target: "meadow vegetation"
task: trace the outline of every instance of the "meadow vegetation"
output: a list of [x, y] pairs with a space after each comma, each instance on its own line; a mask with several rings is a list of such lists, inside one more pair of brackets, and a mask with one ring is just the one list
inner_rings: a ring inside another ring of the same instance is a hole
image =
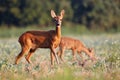
[[[97, 35], [90, 34], [92, 35], [85, 34], [81, 35], [81, 33], [76, 35], [77, 34], [72, 34], [72, 35], [64, 33], [63, 35], [65, 36], [65, 35], [81, 40], [85, 45], [89, 47], [93, 47], [95, 50], [95, 54], [97, 58], [97, 61], [95, 62], [94, 63], [89, 60], [85, 65], [83, 68], [81, 65], [78, 64], [81, 62], [81, 58], [78, 55], [76, 56], [78, 60], [76, 61], [72, 61], [72, 56], [71, 54], [72, 52], [68, 50], [65, 51], [65, 57], [64, 55], [65, 62], [58, 65], [56, 63], [55, 65], [52, 69], [50, 66], [50, 54], [48, 49], [38, 49], [34, 54], [31, 59], [31, 60], [33, 63], [32, 65], [27, 63], [25, 59], [23, 58], [21, 59], [19, 64], [18, 65], [14, 65], [15, 57], [17, 56], [21, 49], [21, 47], [18, 42], [18, 36], [23, 32], [27, 30], [30, 30], [30, 28], [26, 29], [21, 29], [17, 30], [16, 28], [11, 29], [13, 30], [12, 33], [8, 29], [7, 31], [3, 29], [0, 31], [0, 74], [0, 80], [120, 80], [120, 75], [119, 77], [120, 71], [120, 34], [95, 34]], [[85, 59], [89, 58], [83, 53], [82, 53]], [[6, 37], [2, 36], [1, 37], [2, 33], [2, 30], [4, 35], [4, 32]], [[6, 35], [8, 31], [9, 34], [7, 35]], [[14, 34], [13, 37], [11, 34]]]
[[[46, 28], [47, 27], [40, 27], [36, 25], [37, 26], [30, 26], [26, 27], [22, 26], [24, 27], [19, 27], [19, 28], [12, 26], [14, 27], [9, 28], [5, 26], [2, 26], [0, 29], [0, 38], [18, 38], [18, 36], [19, 36], [24, 32], [30, 30], [48, 30], [55, 29], [54, 26], [50, 26]], [[63, 24], [62, 28], [61, 33], [62, 31], [62, 35], [79, 35], [77, 36], [87, 34], [88, 35], [99, 34], [103, 33], [101, 34], [106, 34], [106, 33], [105, 31], [102, 31], [98, 29], [94, 30], [91, 30], [82, 25], [78, 25], [74, 27], [74, 26], [71, 25], [70, 27], [69, 25], [65, 26]], [[108, 32], [107, 33], [114, 33], [112, 34], [120, 33], [118, 32], [114, 32], [116, 31], [112, 30]]]

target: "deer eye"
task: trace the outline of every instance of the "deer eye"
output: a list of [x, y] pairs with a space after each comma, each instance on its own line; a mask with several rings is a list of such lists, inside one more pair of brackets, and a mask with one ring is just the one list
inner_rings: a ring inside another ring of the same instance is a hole
[[54, 22], [56, 22], [56, 19], [53, 19]]
[[57, 20], [53, 20], [56, 22], [57, 22]]

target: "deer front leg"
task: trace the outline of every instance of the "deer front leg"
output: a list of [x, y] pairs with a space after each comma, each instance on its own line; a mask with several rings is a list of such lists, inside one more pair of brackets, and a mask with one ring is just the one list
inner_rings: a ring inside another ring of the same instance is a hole
[[80, 56], [82, 61], [84, 61], [83, 57], [81, 53], [82, 52], [78, 52], [79, 56]]
[[74, 49], [72, 49], [73, 61], [75, 61], [76, 60], [75, 56], [76, 50]]
[[50, 54], [51, 60], [51, 65], [54, 65], [54, 56], [51, 50]]
[[60, 58], [63, 63], [64, 61], [63, 57], [64, 49], [60, 47], [57, 53], [58, 57]]
[[[59, 63], [58, 56], [56, 54], [54, 48], [51, 48], [51, 55], [54, 55], [53, 58], [54, 56], [57, 62], [58, 65]], [[52, 62], [51, 60], [51, 64], [53, 64], [53, 60]], [[50, 59], [52, 60], [52, 58]]]
[[61, 49], [59, 49], [57, 53], [58, 57], [60, 57], [61, 53]]
[[59, 50], [61, 51], [60, 58], [63, 63], [64, 61], [63, 57], [64, 55], [64, 50], [66, 49], [62, 48]]

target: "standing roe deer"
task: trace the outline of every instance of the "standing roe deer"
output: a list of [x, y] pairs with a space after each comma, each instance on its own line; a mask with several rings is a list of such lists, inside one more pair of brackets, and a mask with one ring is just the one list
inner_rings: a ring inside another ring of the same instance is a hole
[[92, 61], [96, 60], [95, 55], [94, 57], [94, 52], [92, 48], [87, 48], [82, 44], [83, 43], [78, 40], [72, 38], [66, 37], [61, 37], [61, 41], [59, 45], [59, 49], [58, 53], [57, 53], [61, 60], [64, 61], [63, 58], [64, 53], [65, 49], [69, 49], [72, 50], [73, 59], [75, 60], [75, 53], [77, 52], [82, 59], [82, 57], [81, 52], [85, 52], [91, 59]]
[[51, 11], [51, 15], [55, 22], [56, 26], [56, 30], [42, 31], [28, 31], [22, 34], [19, 38], [19, 42], [21, 46], [22, 49], [18, 56], [16, 57], [15, 64], [18, 64], [19, 60], [23, 55], [27, 54], [27, 56], [25, 57], [28, 63], [31, 63], [30, 58], [34, 52], [35, 52], [37, 48], [48, 48], [52, 51], [50, 53], [51, 59], [51, 65], [55, 64], [54, 63], [54, 56], [56, 60], [59, 65], [59, 61], [57, 56], [55, 52], [55, 47], [56, 49], [59, 45], [61, 38], [61, 25], [62, 19], [64, 15], [64, 10], [62, 10], [59, 16], [56, 16], [55, 12], [52, 10]]

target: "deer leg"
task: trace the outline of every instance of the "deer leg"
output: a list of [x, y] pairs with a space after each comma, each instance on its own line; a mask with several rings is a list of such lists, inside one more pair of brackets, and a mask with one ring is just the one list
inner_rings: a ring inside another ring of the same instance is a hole
[[[58, 56], [56, 55], [55, 50], [53, 48], [51, 48], [51, 56], [53, 54], [57, 62], [57, 64], [59, 64]], [[53, 62], [53, 61], [50, 61]], [[51, 59], [52, 60], [52, 59]], [[52, 63], [53, 64], [53, 63]]]
[[50, 54], [51, 60], [51, 65], [54, 65], [54, 56], [51, 50]]
[[61, 49], [59, 49], [57, 53], [58, 57], [60, 57], [61, 51]]
[[73, 61], [75, 61], [76, 60], [75, 55], [76, 50], [74, 49], [72, 49]]
[[30, 59], [33, 54], [34, 53], [36, 49], [30, 49], [30, 50], [27, 56], [25, 57], [28, 63], [31, 63]]
[[60, 47], [58, 53], [57, 51], [58, 58], [59, 56], [61, 60], [64, 61], [63, 59], [63, 55], [64, 49]]
[[82, 54], [79, 52], [78, 51], [79, 56], [80, 56], [82, 61], [84, 61]]
[[20, 59], [20, 57], [21, 59], [23, 55], [29, 52], [29, 49], [27, 47], [23, 47], [21, 51], [16, 58], [15, 63], [15, 64], [19, 64], [18, 63]]
[[62, 48], [61, 51], [60, 58], [64, 63], [63, 55], [64, 57], [64, 50], [66, 49]]

